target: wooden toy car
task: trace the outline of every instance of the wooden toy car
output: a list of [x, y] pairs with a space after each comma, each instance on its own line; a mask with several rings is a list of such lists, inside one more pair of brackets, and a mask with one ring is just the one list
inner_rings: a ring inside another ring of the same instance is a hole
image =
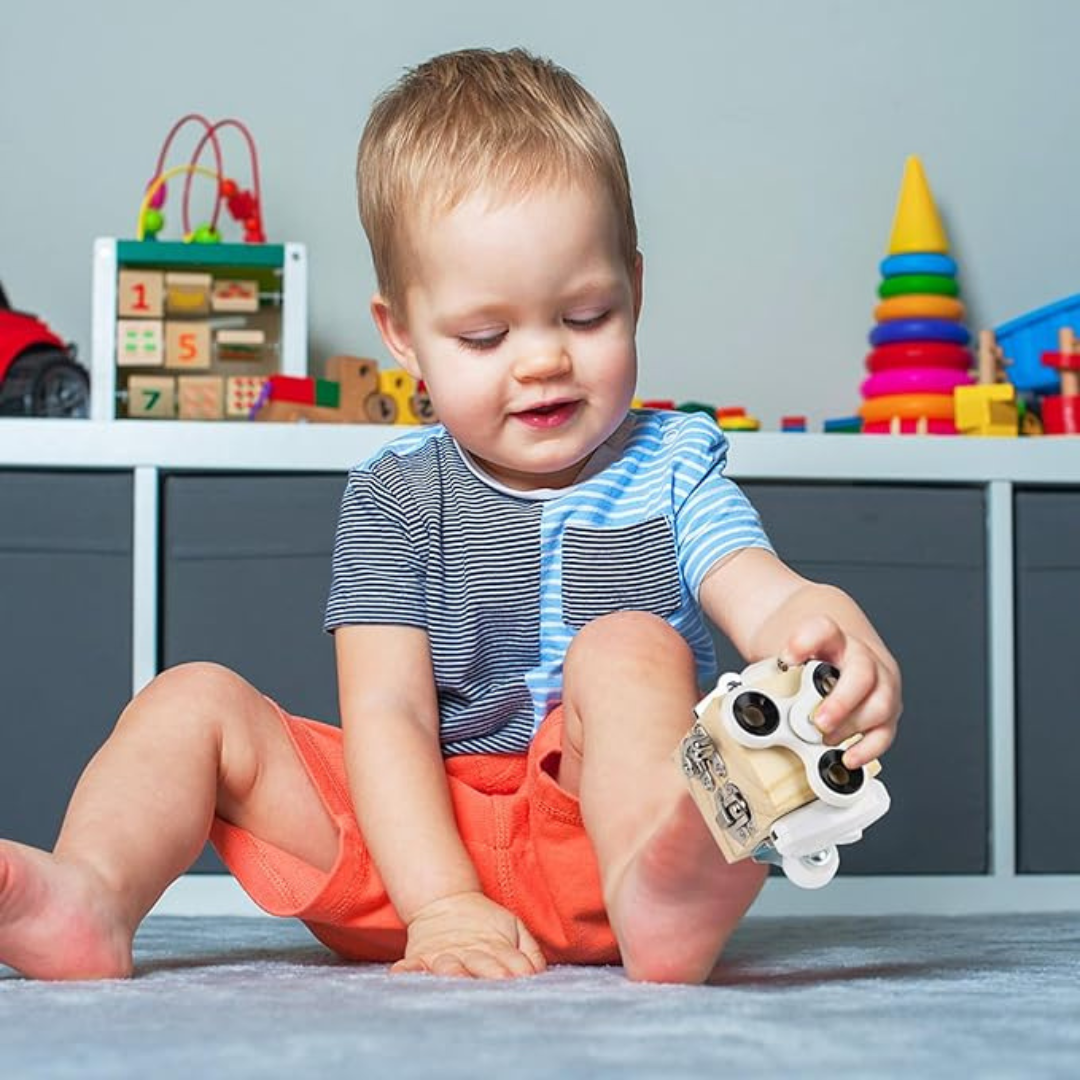
[[716, 688], [695, 707], [696, 720], [676, 753], [696, 802], [725, 857], [731, 862], [747, 858], [778, 864], [793, 884], [814, 889], [830, 882], [840, 864], [837, 846], [860, 840], [863, 830], [886, 813], [891, 802], [884, 784], [876, 778], [879, 762], [849, 771], [842, 761], [845, 746], [827, 746], [813, 719], [819, 705], [835, 686], [840, 671], [822, 660], [792, 667], [774, 658], [750, 665], [740, 674], [723, 674]]

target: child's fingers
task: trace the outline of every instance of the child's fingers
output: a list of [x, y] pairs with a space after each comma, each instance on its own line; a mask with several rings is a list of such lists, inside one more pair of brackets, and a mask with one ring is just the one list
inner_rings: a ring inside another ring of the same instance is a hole
[[547, 962], [538, 944], [532, 935], [524, 925], [519, 923], [519, 946], [523, 955], [527, 958], [532, 968], [532, 973], [541, 973], [546, 970]]
[[788, 641], [781, 655], [781, 659], [791, 666], [803, 663], [812, 658], [827, 660], [839, 664], [845, 659], [844, 652], [846, 637], [840, 626], [831, 617], [818, 615], [801, 622]]
[[846, 768], [853, 770], [859, 768], [880, 757], [884, 754], [893, 741], [894, 733], [893, 729], [885, 727], [876, 727], [865, 733], [862, 739], [844, 753], [843, 763]]
[[[818, 708], [814, 717], [814, 723], [823, 735], [839, 740], [848, 729], [852, 727], [852, 722], [871, 697], [878, 683], [877, 665], [870, 655], [864, 651], [849, 650], [834, 689]], [[847, 733], [853, 734], [860, 728], [856, 726]], [[869, 721], [865, 726], [874, 726]]]

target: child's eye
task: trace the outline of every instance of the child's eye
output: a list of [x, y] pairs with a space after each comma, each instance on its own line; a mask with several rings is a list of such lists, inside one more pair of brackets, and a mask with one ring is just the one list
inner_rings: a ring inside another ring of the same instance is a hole
[[496, 348], [506, 338], [506, 330], [495, 334], [476, 336], [458, 336], [457, 340], [460, 346], [466, 349], [474, 351], [488, 351]]
[[610, 311], [606, 310], [595, 315], [577, 318], [564, 317], [564, 324], [572, 329], [579, 330], [587, 330], [598, 326], [605, 322], [610, 315]]

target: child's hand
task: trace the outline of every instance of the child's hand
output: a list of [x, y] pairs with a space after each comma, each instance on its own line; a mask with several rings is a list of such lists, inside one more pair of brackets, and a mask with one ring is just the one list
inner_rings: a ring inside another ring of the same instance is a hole
[[883, 648], [872, 648], [862, 640], [845, 632], [836, 621], [827, 616], [816, 616], [801, 622], [789, 639], [781, 658], [789, 664], [799, 664], [811, 659], [829, 661], [841, 671], [835, 688], [818, 709], [814, 722], [824, 735], [827, 744], [836, 745], [861, 732], [864, 738], [845, 752], [843, 760], [846, 768], [855, 769], [882, 755], [893, 742], [902, 708], [900, 671], [895, 659]]
[[510, 912], [479, 892], [468, 892], [445, 897], [431, 903], [418, 911], [409, 924], [405, 958], [393, 965], [392, 972], [427, 972], [437, 975], [496, 979], [536, 974], [545, 970], [546, 962], [537, 943], [523, 923]]

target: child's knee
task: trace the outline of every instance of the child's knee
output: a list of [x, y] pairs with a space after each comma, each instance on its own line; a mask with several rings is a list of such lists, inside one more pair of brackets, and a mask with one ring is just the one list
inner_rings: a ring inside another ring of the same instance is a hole
[[175, 708], [181, 710], [187, 719], [204, 713], [228, 711], [228, 707], [254, 691], [243, 678], [230, 669], [219, 664], [203, 661], [195, 661], [176, 665], [158, 674], [134, 699], [123, 715]]
[[649, 612], [629, 610], [603, 616], [589, 623], [579, 631], [568, 649], [565, 666], [568, 673], [577, 668], [650, 666], [655, 663], [693, 665], [692, 652], [683, 637], [665, 620]]

